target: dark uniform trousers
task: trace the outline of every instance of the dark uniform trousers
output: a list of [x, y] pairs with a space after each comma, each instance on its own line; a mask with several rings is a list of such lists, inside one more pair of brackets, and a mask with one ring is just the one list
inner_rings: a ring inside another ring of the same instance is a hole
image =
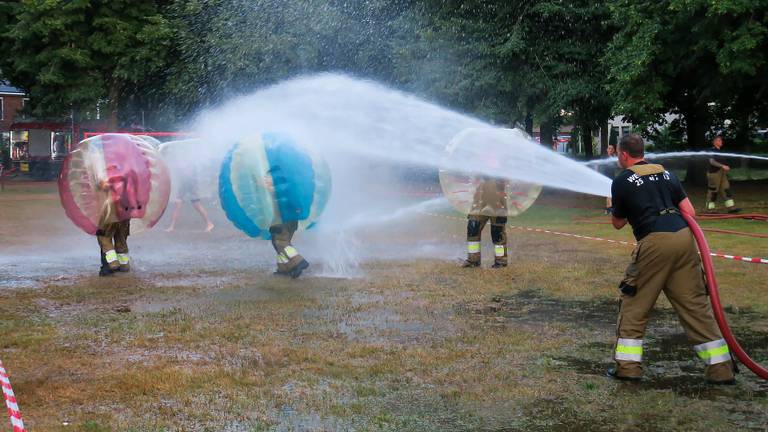
[[495, 263], [499, 265], [507, 265], [507, 240], [506, 229], [507, 217], [497, 217], [478, 215], [468, 215], [467, 238], [468, 262], [480, 264], [481, 258], [481, 237], [482, 231], [486, 224], [490, 221], [491, 225], [491, 237], [494, 245]]
[[293, 221], [271, 226], [269, 230], [271, 237], [272, 244], [277, 254], [277, 261], [278, 273], [288, 273], [304, 260], [304, 259], [291, 244], [292, 237], [298, 228], [298, 221]]
[[129, 260], [127, 239], [130, 234], [130, 220], [126, 220], [107, 224], [96, 233], [101, 252], [102, 265], [106, 265], [113, 270], [120, 268], [127, 269], [129, 266]]
[[643, 338], [650, 313], [659, 295], [663, 291], [675, 310], [696, 353], [706, 364], [705, 373], [707, 378], [714, 381], [725, 381], [733, 378], [732, 365], [728, 348], [713, 317], [708, 300], [699, 255], [692, 235], [688, 227], [675, 232], [654, 232], [641, 239], [632, 254], [632, 261], [628, 267], [622, 286], [621, 306], [617, 326], [617, 341], [614, 352], [617, 375], [627, 377], [639, 377], [642, 373]]
[[707, 173], [708, 186], [707, 205], [707, 210], [714, 210], [716, 207], [716, 203], [719, 197], [722, 196], [724, 200], [725, 207], [730, 208], [735, 206], [735, 202], [732, 195], [729, 182], [725, 170], [721, 169], [713, 173], [711, 172]]

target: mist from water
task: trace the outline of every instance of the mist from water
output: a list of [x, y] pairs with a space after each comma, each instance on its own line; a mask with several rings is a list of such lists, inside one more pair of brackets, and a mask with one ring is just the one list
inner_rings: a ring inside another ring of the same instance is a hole
[[[534, 141], [509, 135], [500, 142], [478, 142], [462, 153], [461, 159], [447, 157], [446, 147], [453, 137], [466, 128], [495, 128], [491, 124], [373, 82], [338, 74], [322, 74], [286, 81], [233, 100], [218, 108], [201, 113], [193, 123], [192, 129], [209, 147], [218, 148], [217, 154], [223, 155], [229, 147], [240, 139], [263, 132], [285, 133], [323, 156], [329, 163], [333, 178], [333, 188], [330, 201], [315, 230], [297, 235], [297, 245], [301, 251], [302, 238], [322, 249], [323, 275], [342, 276], [353, 274], [361, 257], [396, 256], [379, 242], [374, 248], [357, 240], [362, 233], [401, 233], [410, 220], [429, 209], [448, 210], [449, 206], [444, 199], [424, 201], [441, 193], [436, 181], [438, 169], [447, 169], [532, 183], [589, 194], [606, 196], [610, 194], [610, 180], [592, 169], [556, 153]], [[415, 246], [411, 252], [440, 243], [441, 238], [409, 238]], [[432, 187], [432, 196], [415, 198], [412, 193], [426, 186]]]
[[[530, 140], [509, 137], [507, 148], [493, 148], [500, 163], [493, 165], [484, 162], [482, 157], [453, 161], [445, 158], [445, 147], [456, 134], [467, 128], [490, 128], [495, 126], [476, 118], [456, 112], [372, 82], [337, 74], [322, 74], [314, 76], [295, 79], [266, 88], [248, 96], [236, 99], [217, 109], [203, 113], [194, 123], [196, 132], [207, 142], [227, 146], [241, 138], [262, 131], [277, 131], [286, 133], [326, 155], [342, 155], [340, 162], [351, 163], [360, 158], [435, 169], [443, 168], [523, 181], [590, 194], [608, 196], [610, 181], [603, 176]], [[483, 143], [477, 143], [474, 153], [482, 156], [487, 150]]]

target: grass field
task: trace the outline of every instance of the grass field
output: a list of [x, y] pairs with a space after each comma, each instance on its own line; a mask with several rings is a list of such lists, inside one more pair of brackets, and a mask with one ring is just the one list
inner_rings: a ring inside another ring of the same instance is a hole
[[[246, 239], [216, 214], [218, 226], [209, 236], [200, 232], [193, 214], [183, 216], [178, 233], [138, 232], [130, 238], [136, 271], [110, 278], [96, 277], [98, 258], [94, 240], [76, 230], [62, 214], [53, 184], [8, 186], [0, 195], [0, 355], [8, 371], [28, 428], [34, 431], [239, 431], [244, 430], [471, 431], [569, 431], [768, 430], [768, 385], [743, 368], [735, 387], [712, 387], [703, 383], [703, 366], [697, 361], [666, 299], [660, 299], [647, 335], [646, 377], [640, 385], [618, 383], [601, 375], [609, 365], [618, 303], [617, 287], [632, 248], [628, 246], [510, 229], [511, 265], [505, 269], [460, 269], [455, 260], [463, 254], [465, 220], [449, 212], [416, 215], [394, 234], [371, 232], [358, 239], [365, 244], [387, 242], [404, 250], [427, 238], [437, 247], [424, 253], [365, 260], [361, 277], [349, 279], [319, 277], [314, 272], [297, 281], [272, 276], [273, 255], [266, 243]], [[715, 264], [730, 321], [746, 350], [768, 364], [768, 266], [715, 259]], [[531, 210], [509, 224], [631, 241], [629, 230], [614, 231], [600, 211], [601, 199], [548, 190]], [[768, 257], [768, 239], [713, 233], [708, 236], [713, 251]], [[738, 203], [752, 212], [768, 213], [766, 184], [734, 184]], [[768, 234], [766, 221], [703, 221], [702, 227]], [[691, 189], [690, 194], [700, 209], [704, 191]], [[313, 262], [322, 256], [322, 249], [307, 256]]]

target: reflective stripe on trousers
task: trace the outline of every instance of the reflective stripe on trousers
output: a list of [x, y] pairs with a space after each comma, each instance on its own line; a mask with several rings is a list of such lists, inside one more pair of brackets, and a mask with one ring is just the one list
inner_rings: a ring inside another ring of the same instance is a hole
[[298, 253], [296, 249], [294, 247], [290, 246], [286, 246], [284, 250], [285, 254], [289, 260], [294, 257], [298, 255]]
[[642, 350], [643, 339], [630, 339], [618, 338], [616, 347], [615, 356], [616, 360], [640, 362], [642, 361]]
[[129, 263], [129, 254], [119, 253], [117, 255], [117, 259], [121, 265], [125, 265]]
[[501, 245], [495, 245], [495, 256], [498, 257], [503, 257], [505, 254], [505, 246]]
[[118, 255], [115, 250], [110, 250], [105, 253], [105, 259], [107, 263], [111, 263], [117, 261], [118, 259]]
[[471, 242], [467, 242], [467, 249], [468, 253], [472, 254], [473, 253], [479, 253], [480, 251], [480, 242], [479, 242], [469, 241]]
[[697, 345], [693, 347], [699, 357], [708, 365], [713, 365], [731, 360], [729, 350], [727, 344], [724, 339], [717, 340]]

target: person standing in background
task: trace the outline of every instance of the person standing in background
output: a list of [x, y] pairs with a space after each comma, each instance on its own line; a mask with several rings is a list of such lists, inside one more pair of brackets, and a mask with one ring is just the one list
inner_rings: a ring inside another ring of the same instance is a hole
[[[727, 173], [730, 171], [730, 167], [723, 160], [717, 156], [712, 156], [709, 160], [707, 177], [708, 185], [708, 192], [706, 202], [706, 211], [713, 211], [716, 209], [719, 196], [723, 196], [724, 200], [724, 205], [729, 213], [737, 213], [742, 210], [736, 207], [734, 199], [731, 191]], [[723, 141], [722, 136], [718, 135], [713, 140], [713, 146], [710, 150], [711, 152], [722, 153]]]

